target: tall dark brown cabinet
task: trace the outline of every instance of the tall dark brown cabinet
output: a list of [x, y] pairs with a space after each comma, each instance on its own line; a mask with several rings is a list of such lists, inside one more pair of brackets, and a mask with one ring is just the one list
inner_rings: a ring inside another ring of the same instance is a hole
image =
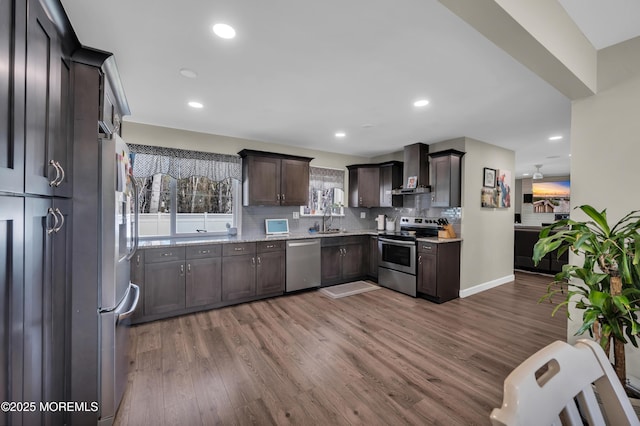
[[[72, 154], [73, 147], [70, 121], [72, 112], [70, 58], [72, 53], [79, 45], [59, 2], [51, 0], [8, 0], [0, 2], [0, 82], [0, 259], [0, 343], [3, 349], [0, 358], [0, 401], [42, 402], [67, 400], [69, 364], [67, 358], [70, 339], [68, 301], [70, 293], [71, 196]], [[66, 418], [62, 411], [42, 411], [38, 410], [0, 412], [0, 424], [62, 424]]]

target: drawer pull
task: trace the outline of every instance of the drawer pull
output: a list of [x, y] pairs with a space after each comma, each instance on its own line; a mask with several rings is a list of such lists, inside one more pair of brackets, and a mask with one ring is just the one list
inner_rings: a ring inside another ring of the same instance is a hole
[[202, 254], [206, 254], [210, 253], [210, 250], [200, 250], [199, 253]]
[[234, 248], [234, 251], [243, 251], [246, 249], [243, 247], [238, 247]]
[[426, 250], [432, 250], [432, 247], [430, 246], [423, 246], [422, 248]]
[[269, 244], [271, 245], [266, 245], [266, 248], [275, 248], [276, 246], [277, 245]]
[[169, 253], [163, 253], [160, 255], [164, 257], [171, 256], [174, 254], [172, 252], [167, 252]]

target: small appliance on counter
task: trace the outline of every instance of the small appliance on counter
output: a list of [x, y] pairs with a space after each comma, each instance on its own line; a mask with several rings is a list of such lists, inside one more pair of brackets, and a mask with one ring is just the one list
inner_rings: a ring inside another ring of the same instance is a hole
[[377, 223], [377, 230], [379, 231], [383, 231], [385, 230], [385, 226], [386, 216], [383, 214], [379, 215], [378, 216], [375, 220]]
[[274, 235], [285, 235], [289, 233], [288, 219], [265, 219], [265, 230], [267, 236]]
[[388, 232], [395, 232], [396, 230], [396, 220], [393, 218], [388, 218], [390, 217], [386, 218], [386, 226], [385, 230]]

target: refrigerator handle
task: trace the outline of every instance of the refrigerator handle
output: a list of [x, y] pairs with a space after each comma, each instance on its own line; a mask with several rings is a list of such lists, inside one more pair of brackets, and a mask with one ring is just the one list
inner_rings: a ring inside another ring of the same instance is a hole
[[128, 318], [133, 315], [139, 301], [140, 291], [139, 287], [132, 283], [130, 285], [132, 290], [135, 292], [133, 298], [133, 300], [128, 310], [122, 313], [118, 313], [117, 320], [118, 322]]
[[127, 260], [131, 260], [138, 249], [139, 245], [139, 234], [138, 236], [139, 226], [139, 191], [136, 183], [134, 179], [132, 173], [130, 176], [132, 184], [134, 191], [134, 224], [133, 235], [134, 243], [132, 248], [130, 252], [127, 256]]

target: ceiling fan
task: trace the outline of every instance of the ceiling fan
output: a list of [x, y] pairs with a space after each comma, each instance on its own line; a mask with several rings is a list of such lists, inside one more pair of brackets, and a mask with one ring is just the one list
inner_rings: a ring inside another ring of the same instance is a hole
[[532, 179], [536, 180], [543, 179], [544, 175], [540, 172], [540, 168], [543, 166], [541, 164], [537, 164], [536, 166], [535, 164], [536, 170], [537, 171], [533, 174]]

